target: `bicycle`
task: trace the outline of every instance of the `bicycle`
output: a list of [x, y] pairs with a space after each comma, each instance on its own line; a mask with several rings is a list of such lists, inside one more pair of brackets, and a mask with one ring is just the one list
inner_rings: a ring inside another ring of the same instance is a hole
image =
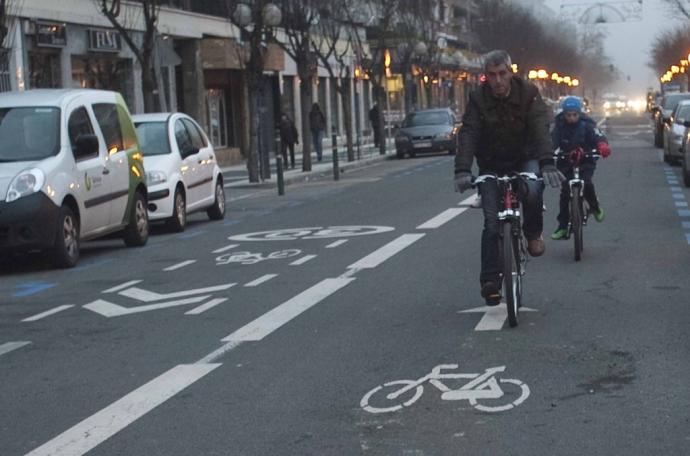
[[511, 327], [517, 326], [519, 309], [522, 304], [522, 279], [526, 270], [527, 257], [526, 240], [522, 234], [522, 228], [520, 202], [520, 197], [527, 191], [525, 179], [538, 181], [543, 179], [532, 173], [519, 173], [500, 176], [489, 174], [478, 176], [474, 181], [474, 186], [491, 179], [496, 180], [502, 197], [500, 205], [503, 209], [498, 211], [499, 241], [499, 261], [502, 266], [501, 274], [507, 309], [508, 322]]
[[[373, 414], [394, 412], [411, 405], [419, 399], [424, 391], [424, 383], [428, 383], [441, 391], [441, 400], [451, 401], [467, 400], [472, 407], [483, 412], [500, 412], [512, 409], [525, 401], [530, 396], [530, 390], [527, 384], [517, 379], [496, 378], [496, 374], [504, 372], [507, 366], [499, 366], [486, 369], [483, 373], [471, 373], [441, 372], [458, 369], [458, 364], [443, 364], [434, 367], [431, 372], [416, 380], [394, 380], [378, 386], [366, 393], [360, 402], [360, 407], [366, 411]], [[461, 388], [451, 389], [445, 382], [449, 380], [453, 383], [461, 379], [468, 381]], [[501, 385], [510, 387], [508, 393], [504, 391]], [[412, 392], [411, 397], [402, 395]]]
[[583, 160], [588, 158], [596, 160], [602, 156], [598, 153], [594, 151], [586, 153], [580, 147], [568, 153], [562, 152], [559, 147], [554, 154], [554, 160], [568, 160], [573, 170], [573, 177], [568, 180], [569, 192], [569, 219], [567, 231], [567, 239], [572, 235], [574, 240], [574, 258], [576, 262], [581, 260], [584, 247], [583, 229], [586, 224], [589, 212], [589, 208], [583, 205], [585, 181], [580, 178], [580, 165]]

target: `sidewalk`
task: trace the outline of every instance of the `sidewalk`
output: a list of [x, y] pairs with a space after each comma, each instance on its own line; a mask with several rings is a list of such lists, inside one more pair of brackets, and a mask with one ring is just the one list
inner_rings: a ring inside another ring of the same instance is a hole
[[[312, 171], [302, 171], [302, 152], [295, 152], [295, 169], [284, 169], [283, 178], [285, 184], [330, 178], [333, 179], [333, 156], [331, 147], [325, 146], [323, 150], [323, 157], [321, 162], [316, 161], [316, 153], [312, 150]], [[388, 139], [386, 155], [381, 155], [378, 149], [371, 143], [360, 146], [359, 160], [355, 145], [355, 161], [347, 162], [347, 151], [345, 145], [338, 145], [338, 163], [341, 171], [363, 167], [388, 159], [395, 158], [395, 148], [393, 139]], [[221, 168], [226, 188], [266, 188], [277, 187], [276, 158], [271, 156], [271, 175], [269, 179], [254, 183], [249, 182], [246, 163]]]

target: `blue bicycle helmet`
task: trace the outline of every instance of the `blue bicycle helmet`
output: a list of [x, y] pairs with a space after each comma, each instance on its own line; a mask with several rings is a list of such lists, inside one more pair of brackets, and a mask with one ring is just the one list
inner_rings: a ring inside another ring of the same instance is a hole
[[572, 96], [568, 96], [563, 100], [562, 104], [562, 108], [563, 112], [573, 112], [581, 113], [582, 105], [581, 101], [578, 97]]

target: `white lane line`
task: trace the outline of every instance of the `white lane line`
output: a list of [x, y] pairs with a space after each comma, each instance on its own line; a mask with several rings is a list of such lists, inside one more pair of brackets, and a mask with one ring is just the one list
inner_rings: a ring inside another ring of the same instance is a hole
[[142, 280], [131, 280], [133, 281], [126, 282], [122, 284], [103, 291], [103, 293], [111, 293], [116, 292], [129, 287], [138, 283], [142, 282]]
[[474, 202], [477, 197], [477, 193], [475, 193], [470, 196], [459, 203], [458, 206], [469, 206]]
[[259, 341], [291, 320], [329, 296], [350, 283], [356, 279], [353, 278], [329, 278], [323, 280], [315, 285], [292, 298], [229, 335], [222, 339], [223, 342]]
[[398, 253], [418, 240], [425, 236], [425, 234], [404, 234], [354, 263], [347, 267], [350, 269], [360, 269], [375, 268], [388, 259]]
[[339, 240], [332, 243], [326, 246], [326, 248], [334, 248], [339, 246], [349, 241], [346, 239], [343, 240]]
[[212, 296], [206, 295], [174, 301], [151, 304], [135, 307], [126, 307], [103, 300], [99, 299], [83, 306], [85, 308], [99, 314], [109, 318], [162, 309], [191, 304], [195, 304], [203, 301]]
[[238, 246], [238, 244], [232, 244], [215, 250], [211, 253], [221, 253], [225, 251], [230, 250]]
[[0, 346], [0, 356], [4, 355], [15, 350], [23, 347], [32, 343], [33, 342], [27, 341], [16, 341], [14, 342], [8, 342], [1, 345]]
[[673, 193], [672, 196], [675, 199], [680, 200], [685, 199], [685, 197], [683, 193]]
[[[459, 313], [485, 313], [474, 329], [476, 331], [500, 331], [503, 327], [507, 318], [507, 308], [505, 302], [501, 302], [501, 304], [496, 306], [484, 306], [462, 311]], [[525, 307], [521, 307], [520, 312], [535, 312], [537, 310]]]
[[305, 255], [305, 256], [297, 260], [296, 260], [289, 264], [293, 266], [301, 265], [317, 257], [317, 255]]
[[211, 372], [222, 364], [192, 364], [190, 365], [178, 365], [118, 400], [27, 454], [26, 456], [72, 456], [83, 455], [172, 397]]
[[186, 315], [197, 315], [202, 313], [228, 300], [225, 298], [218, 298], [210, 301], [189, 311], [185, 312]]
[[278, 276], [278, 274], [267, 274], [265, 275], [260, 277], [252, 281], [245, 284], [244, 287], [255, 287], [272, 279], [273, 278]]
[[672, 193], [682, 193], [683, 191], [681, 187], [679, 186], [671, 186], [670, 189]]
[[163, 269], [165, 271], [173, 271], [192, 264], [196, 262], [198, 260], [188, 260], [177, 264]]
[[26, 318], [20, 321], [27, 322], [33, 322], [52, 315], [75, 306], [73, 305], [61, 305], [49, 310], [30, 317]]
[[688, 207], [688, 203], [684, 201], [675, 201], [675, 206], [678, 207]]
[[441, 213], [424, 223], [416, 227], [416, 229], [434, 229], [438, 228], [462, 213], [468, 209], [467, 207], [463, 207], [459, 208], [452, 208], [448, 209]]
[[223, 291], [236, 285], [236, 283], [229, 283], [222, 285], [188, 290], [164, 294], [161, 294], [139, 288], [133, 287], [120, 292], [120, 295], [124, 296], [144, 302], [149, 302], [166, 299], [173, 299], [181, 297], [190, 296], [201, 294], [212, 293], [219, 291]]

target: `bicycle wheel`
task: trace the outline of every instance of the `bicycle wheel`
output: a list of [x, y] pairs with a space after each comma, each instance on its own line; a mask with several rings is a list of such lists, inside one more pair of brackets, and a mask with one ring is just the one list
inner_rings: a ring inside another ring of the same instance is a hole
[[512, 224], [508, 223], [503, 223], [503, 250], [503, 282], [509, 325], [514, 328], [518, 323], [518, 311], [521, 295], [521, 277], [518, 269], [519, 259], [518, 252], [519, 246], [516, 238], [513, 234]]
[[571, 200], [570, 214], [571, 222], [571, 228], [574, 240], [574, 257], [575, 261], [580, 261], [581, 259], [583, 248], [583, 228], [582, 207], [580, 199], [579, 189], [575, 188]]

